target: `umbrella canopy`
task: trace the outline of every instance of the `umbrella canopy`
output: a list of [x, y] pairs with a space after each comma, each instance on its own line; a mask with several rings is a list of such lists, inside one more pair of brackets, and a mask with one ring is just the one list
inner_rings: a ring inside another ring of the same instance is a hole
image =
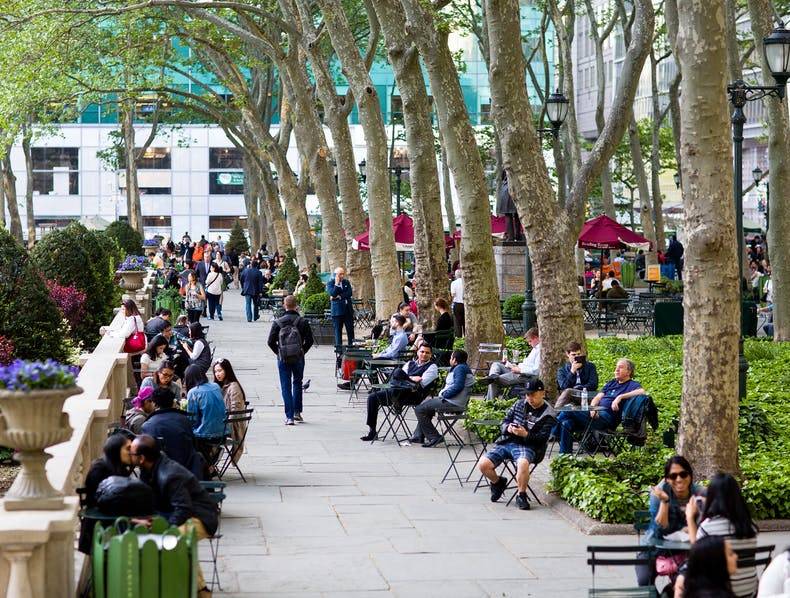
[[[496, 216], [492, 214], [490, 217], [491, 231], [492, 236], [503, 238], [505, 234], [507, 226], [506, 216]], [[454, 239], [459, 240], [461, 239], [461, 233], [460, 229], [456, 229], [453, 234]]]
[[578, 246], [587, 249], [617, 249], [625, 245], [647, 250], [652, 246], [648, 240], [605, 215], [601, 215], [585, 222], [578, 239]]
[[[412, 218], [406, 214], [400, 214], [393, 218], [393, 231], [396, 247], [396, 251], [403, 252], [412, 252], [414, 249], [414, 226]], [[370, 251], [369, 236], [369, 220], [367, 223], [368, 229], [366, 232], [356, 236], [352, 242], [352, 247], [357, 250]], [[453, 248], [453, 243], [452, 238], [445, 236], [445, 247]]]

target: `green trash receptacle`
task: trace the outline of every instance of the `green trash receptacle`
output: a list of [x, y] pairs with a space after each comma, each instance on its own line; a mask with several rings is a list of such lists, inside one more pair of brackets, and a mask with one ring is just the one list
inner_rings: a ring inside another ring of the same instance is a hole
[[682, 302], [676, 301], [663, 301], [661, 302], [656, 302], [654, 308], [654, 314], [653, 333], [655, 337], [683, 334], [683, 317], [684, 315]]
[[94, 598], [193, 598], [197, 596], [198, 539], [194, 530], [183, 533], [160, 517], [155, 517], [150, 529], [143, 526], [131, 527], [127, 518], [121, 516], [108, 529], [99, 524], [94, 528], [92, 557]]

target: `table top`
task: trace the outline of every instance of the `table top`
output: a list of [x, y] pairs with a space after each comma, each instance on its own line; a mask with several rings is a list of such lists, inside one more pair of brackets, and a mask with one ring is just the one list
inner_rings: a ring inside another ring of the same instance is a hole
[[682, 552], [689, 552], [693, 544], [687, 541], [666, 540], [653, 537], [649, 541], [649, 545], [658, 549]]
[[572, 412], [582, 412], [580, 411], [593, 412], [601, 411], [605, 410], [605, 407], [599, 405], [593, 406], [589, 406], [583, 409], [581, 406], [570, 404], [559, 408], [554, 409], [557, 413]]

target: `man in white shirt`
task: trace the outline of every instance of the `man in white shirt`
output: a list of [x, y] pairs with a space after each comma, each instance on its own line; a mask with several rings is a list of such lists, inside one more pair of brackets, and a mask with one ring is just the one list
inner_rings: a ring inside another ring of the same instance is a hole
[[602, 285], [602, 291], [608, 291], [612, 286], [612, 281], [616, 279], [616, 276], [614, 270], [610, 270], [606, 278], [604, 278]]
[[450, 286], [450, 291], [452, 299], [452, 310], [454, 321], [455, 337], [460, 338], [464, 336], [465, 322], [464, 299], [464, 283], [462, 277], [461, 269], [455, 271], [455, 277]]
[[538, 329], [534, 327], [525, 332], [525, 337], [532, 349], [522, 362], [516, 365], [507, 361], [491, 363], [489, 375], [480, 381], [488, 384], [488, 389], [486, 399], [490, 400], [495, 398], [499, 393], [501, 387], [508, 387], [526, 383], [530, 378], [537, 377], [539, 373], [541, 348]]

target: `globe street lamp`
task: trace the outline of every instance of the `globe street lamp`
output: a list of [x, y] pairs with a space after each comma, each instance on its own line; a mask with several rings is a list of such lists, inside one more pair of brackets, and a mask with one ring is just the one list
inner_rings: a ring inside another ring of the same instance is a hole
[[746, 117], [743, 109], [747, 102], [773, 96], [781, 100], [785, 97], [786, 84], [790, 76], [790, 32], [785, 27], [781, 21], [779, 27], [775, 28], [769, 36], [763, 39], [764, 58], [776, 83], [774, 86], [752, 86], [739, 79], [727, 86], [727, 92], [734, 109], [731, 118], [733, 132], [734, 152], [733, 164], [734, 168], [734, 199], [736, 215], [736, 237], [738, 252], [738, 299], [740, 311], [741, 333], [739, 343], [739, 396], [742, 400], [746, 395], [746, 380], [748, 365], [743, 353], [743, 305], [742, 301], [744, 241], [743, 236], [743, 206], [742, 155], [743, 133]]
[[[770, 205], [770, 186], [769, 181], [766, 180], [766, 200], [764, 206], [766, 235], [770, 225], [770, 215], [769, 211]], [[757, 166], [752, 172], [755, 188], [758, 188], [764, 175], [763, 171]]]
[[[541, 136], [546, 133], [551, 134], [554, 140], [558, 140], [560, 129], [567, 116], [569, 108], [569, 100], [558, 89], [546, 99], [545, 111], [551, 126], [550, 128], [538, 128], [537, 131]], [[525, 332], [536, 325], [537, 321], [536, 314], [536, 305], [534, 298], [532, 265], [528, 245], [525, 240], [525, 299], [522, 306], [523, 318], [523, 327]], [[561, 180], [557, 184], [564, 184]]]

